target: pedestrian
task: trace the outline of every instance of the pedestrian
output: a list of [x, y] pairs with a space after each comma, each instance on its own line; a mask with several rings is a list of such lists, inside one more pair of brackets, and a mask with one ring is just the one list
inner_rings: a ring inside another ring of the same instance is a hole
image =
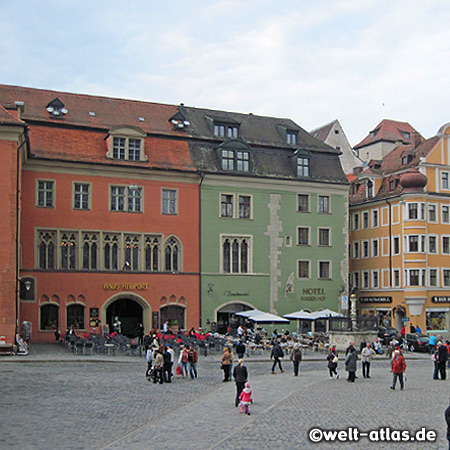
[[393, 341], [390, 341], [386, 349], [386, 355], [392, 362], [392, 357], [394, 350], [394, 348]]
[[239, 359], [243, 359], [245, 352], [246, 348], [244, 343], [243, 343], [242, 339], [240, 339], [236, 347], [236, 352], [238, 356]]
[[224, 373], [224, 377], [223, 382], [227, 382], [230, 381], [230, 375], [231, 367], [233, 356], [231, 351], [229, 347], [227, 345], [223, 350], [222, 358], [221, 363], [221, 367]]
[[447, 439], [449, 442], [449, 450], [450, 450], [450, 404], [445, 411], [445, 418], [447, 426]]
[[433, 362], [434, 367], [433, 376], [433, 380], [439, 380], [439, 354], [440, 342], [438, 342], [435, 347], [436, 347], [431, 357], [431, 359]]
[[180, 348], [180, 352], [179, 356], [178, 365], [180, 365], [182, 378], [183, 377], [188, 376], [188, 351], [187, 347], [184, 346]]
[[422, 332], [420, 326], [418, 326], [420, 325], [416, 326], [416, 332], [419, 336]]
[[363, 338], [360, 344], [360, 353], [365, 347], [366, 349], [367, 344], [365, 339]]
[[163, 372], [164, 382], [171, 383], [172, 373], [172, 365], [171, 354], [168, 350], [168, 346], [167, 345], [164, 349], [163, 357], [164, 359]]
[[238, 360], [238, 365], [235, 366], [233, 372], [233, 376], [235, 380], [236, 386], [236, 391], [235, 406], [237, 407], [239, 406], [240, 396], [243, 390], [248, 379], [248, 371], [244, 364], [243, 358]]
[[158, 383], [163, 384], [163, 376], [164, 358], [162, 354], [159, 350], [155, 350], [154, 355], [154, 362], [153, 379], [153, 383], [155, 384], [157, 383], [157, 379], [159, 378], [160, 382]]
[[197, 378], [198, 374], [197, 372], [198, 354], [193, 345], [191, 344], [188, 351], [188, 362], [191, 379]]
[[336, 375], [336, 379], [339, 379], [339, 373], [337, 372], [338, 360], [338, 354], [336, 348], [336, 346], [332, 346], [330, 351], [327, 357], [330, 379], [332, 379], [334, 375]]
[[429, 340], [429, 353], [432, 355], [435, 349], [437, 338], [435, 335], [432, 335]]
[[439, 370], [441, 378], [441, 380], [446, 380], [446, 367], [448, 359], [448, 350], [446, 345], [441, 343], [439, 346], [438, 350], [439, 360]]
[[371, 347], [370, 343], [367, 343], [365, 348], [361, 351], [362, 367], [363, 378], [371, 378], [370, 375], [370, 368], [371, 362], [375, 353], [375, 352]]
[[406, 365], [405, 360], [403, 356], [399, 350], [394, 350], [394, 354], [392, 359], [391, 368], [393, 375], [393, 382], [391, 388], [392, 390], [396, 390], [395, 389], [397, 379], [399, 379], [400, 385], [400, 389], [403, 390], [404, 386], [404, 380], [403, 375], [406, 369]]
[[281, 373], [285, 373], [281, 365], [281, 358], [285, 357], [284, 356], [284, 353], [277, 339], [276, 341], [275, 339], [271, 354], [271, 360], [273, 357], [274, 361], [272, 367], [272, 374], [276, 374], [275, 370], [277, 363], [281, 372]]
[[410, 333], [415, 333], [416, 331], [416, 329], [412, 323], [410, 325]]
[[252, 402], [252, 391], [251, 391], [249, 382], [246, 382], [242, 391], [240, 395], [240, 404], [239, 413], [244, 412], [248, 415], [250, 415], [250, 411], [249, 406]]
[[375, 341], [374, 345], [374, 349], [376, 353], [377, 354], [381, 355], [382, 353], [382, 347], [379, 339], [378, 337]]
[[[146, 372], [146, 376], [150, 377], [151, 374], [152, 368], [153, 355], [153, 351], [151, 345], [148, 345], [147, 347], [146, 354], [147, 368]], [[150, 378], [149, 377], [149, 380], [150, 382]]]
[[354, 382], [356, 377], [357, 359], [357, 352], [355, 348], [351, 343], [348, 349], [348, 352], [346, 357], [345, 364], [346, 371], [348, 371], [348, 376], [347, 381], [352, 382]]
[[298, 376], [299, 370], [299, 366], [300, 362], [302, 359], [302, 351], [299, 343], [295, 343], [290, 355], [290, 359], [293, 363], [294, 376]]
[[142, 348], [143, 343], [144, 331], [144, 327], [142, 323], [139, 323], [136, 332], [136, 334], [138, 338], [138, 343], [140, 348]]
[[405, 338], [406, 330], [404, 324], [401, 328], [400, 335], [403, 340]]
[[144, 349], [147, 349], [150, 344], [151, 346], [151, 337], [149, 333], [150, 332], [146, 332], [143, 338], [143, 343]]

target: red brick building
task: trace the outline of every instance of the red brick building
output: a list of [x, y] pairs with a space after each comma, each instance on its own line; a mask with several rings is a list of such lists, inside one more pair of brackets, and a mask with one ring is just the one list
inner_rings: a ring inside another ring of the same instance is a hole
[[147, 330], [158, 327], [166, 319], [182, 328], [199, 326], [199, 176], [192, 163], [185, 129], [188, 125], [178, 119], [178, 108], [174, 106], [0, 85], [0, 148], [2, 159], [0, 182], [2, 206], [0, 229], [3, 244], [0, 255], [0, 334], [13, 341], [16, 322], [31, 321], [33, 326], [32, 338], [34, 342], [52, 340], [55, 327], [65, 330], [72, 323], [80, 332], [91, 331], [94, 326], [112, 325], [116, 316], [121, 321], [123, 333], [133, 335], [138, 322], [142, 322]]

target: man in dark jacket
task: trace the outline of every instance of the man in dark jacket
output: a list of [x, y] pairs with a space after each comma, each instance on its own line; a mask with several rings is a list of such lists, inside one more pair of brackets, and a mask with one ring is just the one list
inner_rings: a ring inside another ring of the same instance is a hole
[[236, 347], [236, 352], [238, 356], [239, 359], [243, 359], [245, 353], [246, 347], [245, 349], [245, 344], [240, 340]]
[[248, 378], [248, 372], [246, 368], [243, 363], [243, 359], [239, 359], [238, 365], [234, 367], [233, 372], [233, 376], [235, 380], [236, 384], [236, 395], [235, 404], [236, 408], [239, 404], [240, 398], [241, 393], [245, 386], [245, 384]]
[[280, 358], [283, 358], [284, 356], [283, 350], [281, 348], [278, 341], [275, 341], [275, 344], [272, 349], [271, 356], [271, 360], [273, 357], [274, 361], [272, 368], [272, 374], [275, 374], [275, 368], [278, 363], [281, 373], [284, 373], [284, 370], [282, 368]]
[[438, 360], [439, 370], [441, 377], [442, 380], [446, 380], [446, 367], [448, 359], [448, 350], [446, 346], [446, 345], [441, 344], [438, 348]]

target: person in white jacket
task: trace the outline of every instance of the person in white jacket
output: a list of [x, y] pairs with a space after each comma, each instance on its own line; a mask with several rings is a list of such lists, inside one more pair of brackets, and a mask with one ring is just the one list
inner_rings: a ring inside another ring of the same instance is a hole
[[366, 346], [361, 352], [362, 368], [363, 378], [371, 378], [370, 375], [370, 365], [374, 355], [375, 355], [375, 351], [371, 348], [371, 344], [367, 342]]

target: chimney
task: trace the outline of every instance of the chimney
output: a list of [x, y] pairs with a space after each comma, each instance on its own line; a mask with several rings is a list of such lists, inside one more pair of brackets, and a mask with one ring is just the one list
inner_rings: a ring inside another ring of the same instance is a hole
[[359, 167], [354, 167], [353, 170], [353, 175], [355, 175], [355, 176], [361, 173], [363, 169], [361, 166], [357, 166]]
[[416, 131], [414, 131], [412, 135], [411, 142], [413, 152], [421, 143], [422, 141], [422, 138], [420, 134]]

